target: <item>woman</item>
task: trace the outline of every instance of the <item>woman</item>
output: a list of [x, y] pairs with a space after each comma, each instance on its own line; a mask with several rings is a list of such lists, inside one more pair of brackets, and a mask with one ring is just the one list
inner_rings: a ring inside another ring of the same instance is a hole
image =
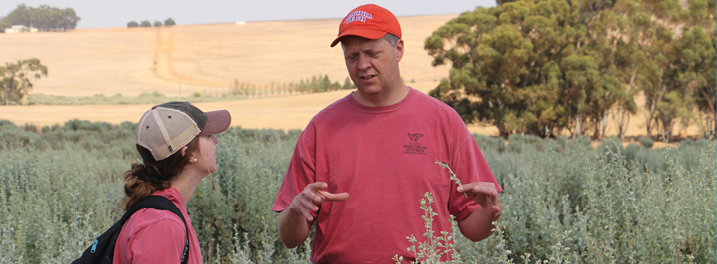
[[186, 225], [178, 215], [166, 210], [146, 208], [136, 211], [123, 226], [115, 247], [114, 263], [180, 263], [184, 254], [185, 244], [189, 241], [188, 263], [203, 263], [199, 243], [186, 209], [187, 204], [201, 180], [216, 169], [215, 146], [219, 141], [214, 135], [224, 131], [230, 126], [231, 118], [227, 109], [205, 113], [187, 102], [169, 102], [150, 108], [140, 119], [137, 130], [137, 148], [143, 160], [143, 164], [133, 164], [131, 169], [124, 174], [126, 196], [122, 205], [126, 211], [151, 195], [164, 197], [170, 200], [180, 211], [186, 221]]

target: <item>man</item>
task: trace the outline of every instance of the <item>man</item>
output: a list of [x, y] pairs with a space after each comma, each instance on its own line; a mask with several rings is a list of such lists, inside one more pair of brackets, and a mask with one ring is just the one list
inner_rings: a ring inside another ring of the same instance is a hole
[[[398, 20], [390, 11], [372, 4], [358, 7], [346, 15], [339, 28], [339, 34], [331, 46], [341, 42], [348, 72], [357, 87], [356, 91], [328, 106], [314, 117], [298, 139], [293, 156], [272, 210], [280, 212], [277, 219], [278, 232], [283, 243], [290, 248], [298, 246], [308, 237], [311, 224], [317, 223], [312, 249], [311, 261], [315, 263], [394, 263], [392, 257], [397, 254], [410, 261], [416, 258], [406, 248], [411, 245], [406, 238], [413, 234], [422, 242], [425, 229], [419, 202], [426, 192], [431, 192], [435, 201], [432, 208], [438, 215], [432, 223], [435, 231], [449, 231], [451, 226], [449, 214], [455, 215], [462, 234], [475, 242], [491, 235], [492, 222], [498, 220], [503, 210], [498, 195], [502, 190], [497, 183], [473, 138], [456, 112], [445, 104], [403, 84], [400, 75], [398, 64], [403, 55], [404, 45]], [[436, 164], [436, 160], [449, 164], [464, 185], [459, 186], [451, 180], [449, 172]]]

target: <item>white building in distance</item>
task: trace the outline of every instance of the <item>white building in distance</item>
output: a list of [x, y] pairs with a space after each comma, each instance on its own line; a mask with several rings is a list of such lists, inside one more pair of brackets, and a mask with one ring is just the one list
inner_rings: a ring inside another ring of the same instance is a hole
[[7, 33], [20, 33], [29, 32], [31, 33], [38, 32], [38, 29], [33, 27], [29, 27], [22, 25], [14, 25], [10, 27], [12, 28], [6, 28], [4, 32]]

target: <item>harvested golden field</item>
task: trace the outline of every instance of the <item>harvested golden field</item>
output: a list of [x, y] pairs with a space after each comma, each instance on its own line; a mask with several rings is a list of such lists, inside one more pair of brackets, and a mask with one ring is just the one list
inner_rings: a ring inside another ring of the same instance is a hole
[[[340, 20], [317, 20], [258, 22], [241, 25], [233, 24], [181, 25], [170, 28], [137, 28], [133, 29], [115, 28], [77, 30], [70, 32], [46, 32], [30, 34], [0, 34], [0, 57], [4, 62], [33, 57], [39, 58], [50, 72], [48, 77], [37, 82], [33, 93], [75, 96], [88, 96], [96, 94], [134, 96], [147, 92], [157, 92], [172, 96], [186, 96], [194, 92], [205, 94], [217, 93], [233, 84], [235, 80], [261, 85], [296, 82], [318, 75], [328, 74], [331, 79], [342, 83], [347, 76], [340, 47], [330, 48], [329, 44], [336, 36]], [[407, 81], [413, 80], [427, 87], [435, 86], [424, 82], [432, 83], [447, 75], [447, 66], [435, 68], [430, 65], [431, 58], [423, 49], [423, 39], [455, 15], [401, 17], [406, 45], [406, 54], [401, 64], [403, 77]]]
[[[0, 63], [36, 57], [49, 68], [49, 76], [35, 82], [33, 93], [72, 96], [90, 96], [95, 94], [133, 96], [145, 93], [159, 92], [169, 96], [187, 96], [193, 93], [216, 96], [227, 93], [236, 80], [262, 86], [295, 82], [315, 76], [328, 74], [330, 80], [342, 83], [347, 76], [340, 47], [330, 48], [329, 44], [337, 35], [339, 19], [316, 20], [252, 22], [241, 25], [234, 24], [181, 25], [170, 28], [131, 29], [121, 28], [87, 29], [64, 32], [47, 32], [28, 34], [0, 34]], [[348, 90], [316, 94], [289, 95], [228, 102], [200, 103], [199, 107], [205, 110], [227, 109], [233, 114], [233, 125], [248, 128], [303, 129], [313, 115], [332, 102], [346, 95]], [[400, 64], [403, 78], [408, 85], [426, 93], [448, 74], [449, 66], [431, 67], [432, 58], [423, 50], [423, 42], [433, 31], [457, 15], [399, 17], [406, 46], [404, 57]], [[6, 119], [18, 124], [51, 125], [73, 119], [119, 123], [125, 121], [136, 122], [149, 105], [74, 105], [70, 106], [0, 106], [0, 119]], [[632, 120], [626, 136], [636, 136], [645, 134], [644, 113], [638, 113]], [[497, 135], [497, 128], [490, 126], [469, 125], [469, 129], [475, 133]], [[681, 131], [688, 136], [702, 134], [695, 125]]]

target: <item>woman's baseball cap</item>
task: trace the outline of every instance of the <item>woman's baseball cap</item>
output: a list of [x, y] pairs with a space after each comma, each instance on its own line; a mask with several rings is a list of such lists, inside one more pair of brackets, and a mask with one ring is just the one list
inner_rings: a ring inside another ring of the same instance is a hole
[[226, 110], [219, 110], [205, 113], [190, 103], [173, 101], [154, 106], [149, 110], [144, 113], [139, 122], [136, 135], [136, 143], [141, 146], [149, 150], [156, 161], [162, 160], [170, 156], [192, 141], [197, 135], [211, 135], [218, 134], [227, 130], [231, 123], [231, 114]]
[[401, 28], [396, 16], [388, 10], [375, 4], [366, 4], [358, 7], [352, 10], [341, 22], [339, 29], [338, 37], [331, 43], [331, 47], [335, 46], [339, 43], [341, 38], [347, 36], [352, 35], [370, 39], [378, 39], [389, 33], [402, 39]]

